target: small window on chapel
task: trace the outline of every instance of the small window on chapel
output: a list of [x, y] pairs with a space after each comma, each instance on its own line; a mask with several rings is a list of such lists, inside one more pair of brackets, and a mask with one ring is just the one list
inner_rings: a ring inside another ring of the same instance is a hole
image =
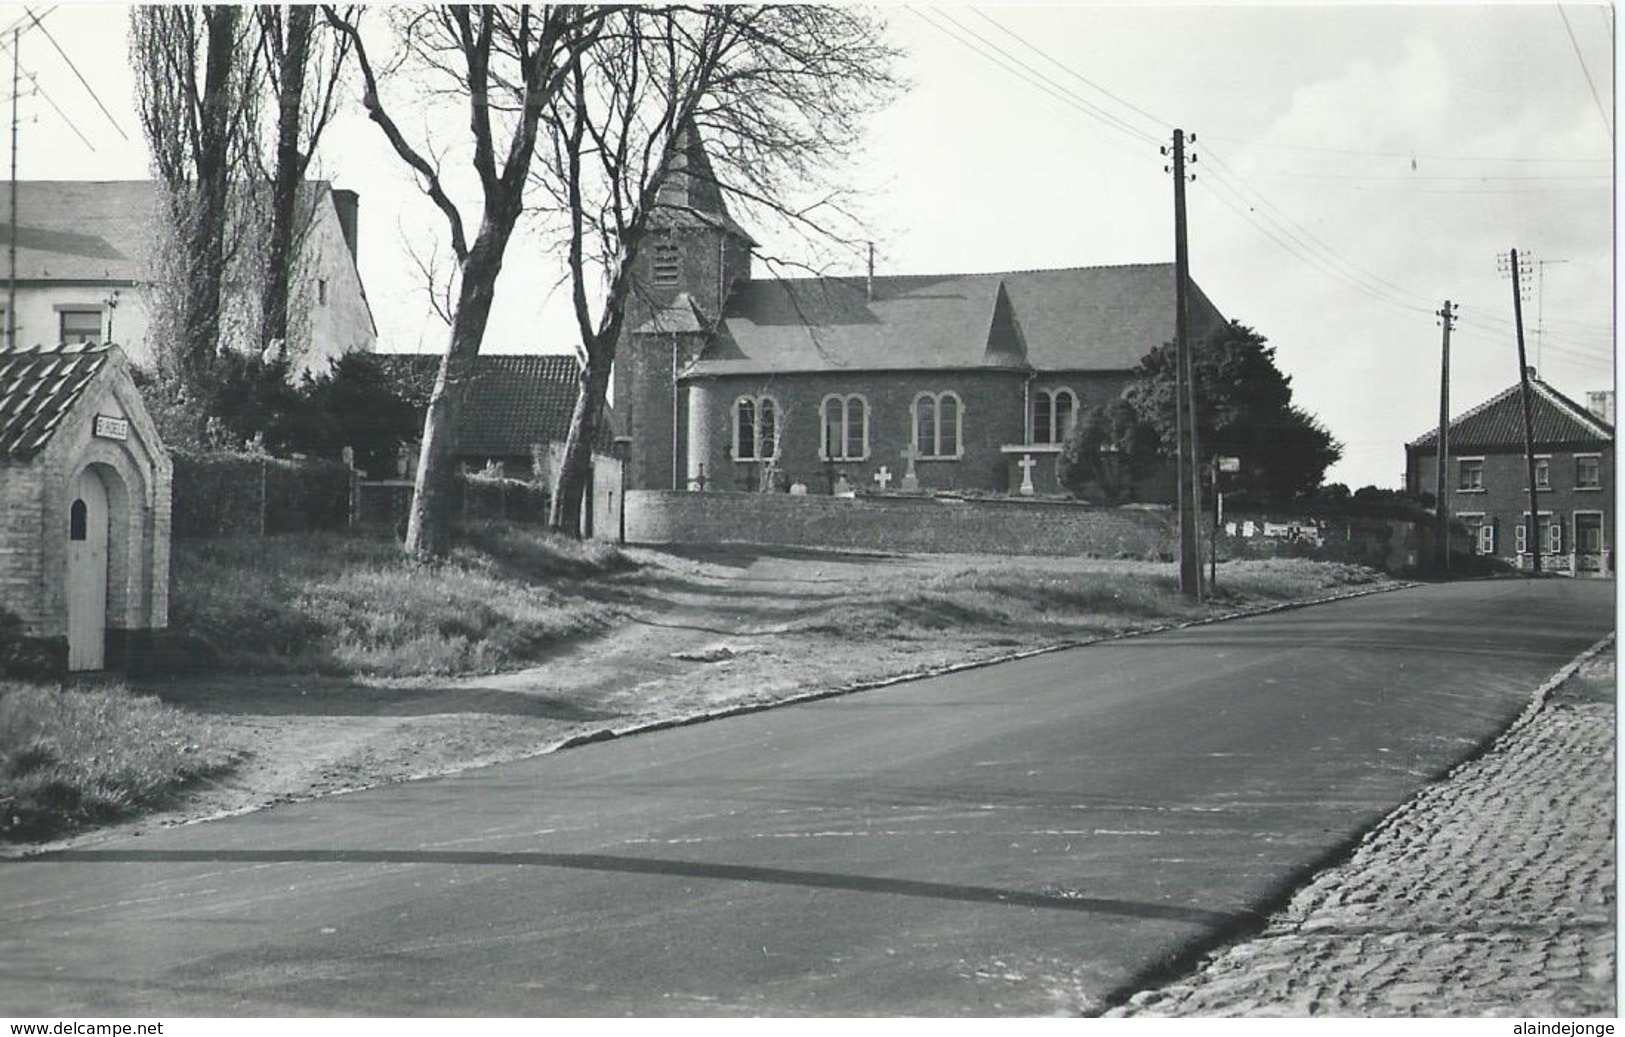
[[87, 537], [87, 505], [83, 499], [76, 499], [70, 507], [70, 541], [85, 541]]
[[653, 282], [656, 287], [675, 287], [680, 283], [681, 263], [681, 254], [678, 245], [673, 242], [666, 241], [655, 243], [653, 251]]

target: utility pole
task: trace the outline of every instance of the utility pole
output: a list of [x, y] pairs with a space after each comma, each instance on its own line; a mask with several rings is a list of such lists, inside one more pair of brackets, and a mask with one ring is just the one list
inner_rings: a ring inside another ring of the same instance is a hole
[[1531, 554], [1533, 572], [1540, 574], [1542, 566], [1538, 505], [1533, 438], [1532, 398], [1530, 384], [1530, 370], [1527, 364], [1522, 313], [1522, 290], [1521, 275], [1528, 270], [1529, 259], [1520, 260], [1516, 248], [1510, 250], [1510, 258], [1502, 269], [1509, 269], [1514, 291], [1513, 297], [1520, 378], [1526, 473], [1529, 507], [1528, 519], [1525, 525], [1525, 545]]
[[1443, 328], [1439, 417], [1436, 463], [1436, 541], [1437, 563], [1441, 573], [1448, 574], [1450, 562], [1449, 539], [1449, 519], [1446, 492], [1446, 475], [1448, 459], [1450, 337], [1457, 307], [1447, 299], [1437, 314]]
[[20, 30], [14, 27], [12, 34], [13, 73], [9, 199], [10, 213], [8, 243], [8, 293], [6, 313], [5, 344], [9, 348], [15, 345], [16, 316], [16, 267], [17, 199], [18, 106], [20, 61]]
[[1185, 194], [1185, 136], [1182, 129], [1175, 129], [1173, 138], [1172, 165], [1164, 170], [1173, 174], [1175, 215], [1176, 397], [1175, 405], [1178, 460], [1178, 528], [1180, 544], [1179, 588], [1183, 596], [1199, 601], [1202, 596], [1202, 578], [1198, 537], [1200, 514], [1200, 471], [1196, 456], [1194, 392], [1189, 353], [1188, 300], [1188, 260]]

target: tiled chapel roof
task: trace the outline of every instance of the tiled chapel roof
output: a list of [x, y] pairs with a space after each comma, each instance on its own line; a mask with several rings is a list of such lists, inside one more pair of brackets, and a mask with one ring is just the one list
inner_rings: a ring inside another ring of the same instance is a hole
[[[1524, 443], [1520, 384], [1516, 383], [1499, 394], [1450, 421], [1448, 445], [1452, 452], [1481, 449], [1522, 449]], [[1531, 378], [1533, 440], [1536, 445], [1611, 442], [1614, 427], [1536, 377]], [[1411, 449], [1436, 449], [1437, 427], [1406, 444]]]
[[108, 362], [111, 345], [61, 345], [63, 346], [0, 349], [0, 457], [26, 461], [43, 449], [57, 428], [81, 397], [89, 384]]

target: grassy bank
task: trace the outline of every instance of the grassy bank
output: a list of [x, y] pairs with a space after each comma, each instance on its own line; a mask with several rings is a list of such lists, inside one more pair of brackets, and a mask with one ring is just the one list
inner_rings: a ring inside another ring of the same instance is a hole
[[1227, 563], [1220, 568], [1219, 588], [1206, 603], [1194, 603], [1179, 593], [1175, 569], [1168, 565], [1102, 562], [1097, 560], [1019, 558], [995, 566], [971, 566], [889, 580], [878, 586], [861, 588], [785, 625], [785, 631], [850, 639], [927, 640], [950, 628], [966, 636], [974, 633], [1014, 641], [1017, 635], [1092, 636], [1328, 595], [1385, 580], [1384, 574], [1358, 566], [1296, 559], [1273, 559]]
[[195, 781], [229, 770], [235, 755], [222, 747], [209, 721], [192, 713], [164, 705], [152, 697], [134, 697], [121, 685], [78, 689], [0, 681], [0, 839], [21, 840], [42, 839], [88, 825], [106, 822], [164, 806]]
[[631, 568], [631, 563], [612, 546], [577, 541], [501, 522], [466, 527], [449, 559], [428, 566], [409, 563], [393, 540], [382, 536], [309, 534], [177, 542], [174, 549], [171, 624], [176, 633], [200, 640], [213, 667], [266, 672], [407, 676], [496, 671], [535, 661], [558, 643], [603, 629], [616, 614], [609, 605], [580, 594], [580, 581]]

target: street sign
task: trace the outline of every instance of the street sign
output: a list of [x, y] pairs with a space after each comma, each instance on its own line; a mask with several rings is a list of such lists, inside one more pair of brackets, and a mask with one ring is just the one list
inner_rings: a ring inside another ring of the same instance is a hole
[[1217, 470], [1222, 473], [1239, 473], [1241, 466], [1241, 462], [1239, 457], [1220, 456], [1216, 458], [1217, 464]]

